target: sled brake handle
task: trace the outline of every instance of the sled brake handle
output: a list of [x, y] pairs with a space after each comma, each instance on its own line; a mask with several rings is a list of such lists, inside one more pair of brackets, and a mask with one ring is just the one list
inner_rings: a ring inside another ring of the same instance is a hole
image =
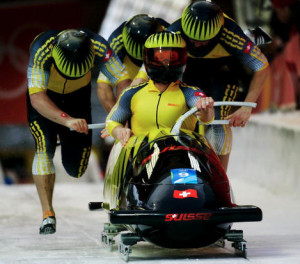
[[[171, 131], [171, 134], [175, 135], [179, 135], [179, 131], [184, 120], [196, 112], [197, 112], [197, 108], [195, 107], [193, 107], [179, 118], [174, 126]], [[241, 102], [221, 101], [216, 101], [218, 102], [214, 102], [214, 107], [219, 106], [245, 106], [254, 108], [258, 105], [256, 103], [246, 102]], [[214, 121], [208, 124], [209, 125], [227, 125], [229, 124], [229, 120], [214, 120]], [[199, 121], [199, 125], [200, 124], [206, 125], [202, 123], [201, 122], [201, 121]]]

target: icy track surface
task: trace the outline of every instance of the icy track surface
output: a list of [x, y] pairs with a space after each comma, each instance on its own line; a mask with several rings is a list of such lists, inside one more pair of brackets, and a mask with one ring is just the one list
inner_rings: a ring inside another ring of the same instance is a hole
[[[57, 233], [44, 236], [38, 234], [39, 227], [42, 219], [41, 211], [36, 190], [34, 185], [0, 186], [1, 199], [0, 206], [0, 264], [20, 263], [25, 264], [63, 264], [67, 263], [74, 264], [94, 263], [101, 264], [126, 263], [120, 258], [116, 245], [113, 252], [100, 243], [100, 234], [107, 219], [105, 211], [88, 211], [88, 205], [89, 201], [101, 201], [103, 183], [87, 183], [82, 182], [78, 183], [61, 183], [56, 185], [54, 196], [54, 205], [57, 217]], [[147, 242], [141, 242], [132, 247], [129, 263], [216, 263], [229, 264], [248, 263], [279, 264], [300, 264], [300, 244], [299, 203], [293, 199], [292, 195], [288, 197], [279, 197], [263, 189], [233, 177], [230, 181], [234, 191], [236, 202], [241, 205], [249, 204], [258, 206], [263, 210], [264, 218], [262, 222], [242, 223], [232, 225], [234, 229], [244, 229], [244, 237], [247, 241], [248, 259], [235, 256], [230, 242], [226, 242], [225, 248], [211, 246], [199, 249], [187, 249], [177, 250], [160, 248]]]

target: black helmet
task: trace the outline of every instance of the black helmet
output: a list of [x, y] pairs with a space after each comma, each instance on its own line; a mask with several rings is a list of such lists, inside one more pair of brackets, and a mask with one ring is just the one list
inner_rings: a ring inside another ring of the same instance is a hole
[[67, 77], [72, 78], [79, 78], [86, 74], [89, 70], [93, 67], [95, 54], [94, 47], [90, 39], [84, 31], [77, 30], [73, 29], [69, 29], [61, 32], [56, 37], [52, 51], [52, 56], [54, 60], [56, 67], [61, 73]]
[[191, 39], [198, 41], [207, 41], [215, 37], [219, 32], [224, 23], [224, 17], [221, 8], [217, 5], [209, 1], [196, 1], [185, 8], [182, 14], [181, 19], [181, 23], [182, 29], [185, 35]]
[[163, 31], [164, 27], [153, 17], [145, 14], [140, 14], [133, 17], [128, 21], [125, 24], [122, 31], [122, 36], [124, 45], [129, 55], [135, 59], [139, 60], [143, 60], [143, 52], [144, 44], [147, 38], [152, 34]]
[[173, 32], [166, 31], [158, 33], [152, 35], [146, 40], [144, 50], [144, 62], [146, 70], [148, 74], [151, 79], [157, 82], [166, 83], [170, 83], [181, 79], [187, 59], [187, 55], [186, 44], [184, 40], [181, 35]]

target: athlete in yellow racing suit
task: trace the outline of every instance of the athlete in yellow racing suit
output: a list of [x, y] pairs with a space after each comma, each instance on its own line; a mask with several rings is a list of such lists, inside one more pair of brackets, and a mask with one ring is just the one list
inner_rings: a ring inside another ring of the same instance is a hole
[[[212, 2], [202, 0], [193, 2], [185, 8], [180, 19], [171, 24], [168, 30], [182, 34], [187, 44], [188, 58], [186, 69], [183, 76], [183, 80], [186, 84], [200, 87], [208, 96], [212, 96], [215, 101], [236, 101], [239, 90], [239, 78], [236, 68], [245, 66], [251, 69], [254, 73], [247, 94], [244, 99], [245, 102], [255, 102], [260, 94], [269, 72], [269, 67], [267, 59], [262, 53], [258, 46], [253, 43], [244, 33], [237, 23], [223, 13], [220, 7]], [[217, 125], [207, 127], [205, 134], [217, 153], [225, 170], [227, 170], [228, 162], [232, 146], [232, 135], [231, 126], [245, 126], [249, 119], [252, 111], [250, 107], [242, 107], [231, 114], [231, 107], [224, 106], [216, 109], [216, 119], [230, 119], [229, 125]]]
[[[180, 81], [187, 60], [186, 46], [185, 42], [181, 36], [172, 32], [161, 32], [152, 35], [146, 40], [144, 57], [145, 65], [150, 80], [144, 83], [125, 89], [116, 104], [110, 112], [106, 121], [106, 127], [111, 135], [125, 144], [132, 133], [135, 135], [149, 135], [150, 139], [165, 130], [169, 132], [179, 117], [188, 110], [197, 105], [199, 110], [198, 114], [203, 122], [209, 122], [213, 120], [214, 112], [212, 107], [213, 101], [211, 97], [205, 97], [204, 93], [197, 87], [189, 86]], [[187, 130], [194, 131], [197, 121], [196, 116], [192, 116], [184, 122], [182, 128]], [[125, 128], [125, 123], [129, 120], [129, 128]]]
[[[81, 177], [87, 168], [91, 149], [91, 134], [88, 130], [87, 124], [91, 122], [91, 85], [92, 71], [98, 75], [101, 70], [110, 81], [124, 88], [129, 85], [131, 81], [123, 65], [104, 38], [86, 29], [71, 29], [63, 31], [52, 30], [42, 33], [35, 38], [30, 48], [30, 59], [27, 73], [28, 79], [28, 117], [29, 127], [35, 141], [36, 148], [32, 168], [34, 182], [35, 182], [41, 203], [44, 217], [40, 230], [40, 234], [50, 234], [56, 232], [56, 222], [54, 209], [52, 205], [52, 200], [55, 177], [55, 170], [53, 161], [58, 135], [61, 144], [62, 162], [68, 174], [76, 178]], [[76, 131], [70, 131], [71, 127]]]
[[[181, 36], [173, 32], [162, 32], [151, 35], [146, 41], [144, 51], [144, 64], [150, 80], [144, 83], [126, 89], [121, 95], [118, 101], [109, 114], [106, 121], [106, 127], [111, 135], [116, 139], [120, 141], [125, 148], [128, 141], [131, 136], [144, 136], [148, 138], [148, 142], [165, 135], [169, 135], [172, 128], [179, 117], [192, 107], [197, 107], [196, 116], [191, 116], [182, 124], [181, 129], [191, 134], [194, 131], [197, 124], [197, 117], [201, 122], [210, 123], [214, 118], [213, 98], [206, 96], [199, 88], [187, 85], [180, 81], [186, 64], [187, 57], [186, 46], [185, 42]], [[235, 206], [231, 203], [230, 190], [229, 185], [224, 188], [219, 188], [220, 184], [212, 184], [213, 188], [218, 191], [219, 197], [223, 204], [227, 206]], [[226, 173], [222, 169], [222, 178], [227, 179]], [[212, 164], [220, 162], [216, 156], [217, 160], [211, 160]], [[129, 121], [129, 127], [124, 126]]]
[[[164, 31], [169, 25], [166, 21], [160, 18], [155, 18], [149, 15], [144, 14], [140, 14], [134, 16], [127, 21], [123, 22], [120, 26], [113, 31], [108, 39], [108, 41], [111, 47], [119, 57], [126, 69], [131, 79], [138, 78], [137, 74], [143, 62], [143, 50], [146, 39], [153, 33]], [[98, 80], [98, 96], [102, 105], [108, 113], [116, 102], [116, 97], [117, 99], [123, 90], [117, 89], [115, 97], [113, 90], [114, 85], [104, 74], [101, 74]], [[143, 78], [146, 73], [142, 73]]]

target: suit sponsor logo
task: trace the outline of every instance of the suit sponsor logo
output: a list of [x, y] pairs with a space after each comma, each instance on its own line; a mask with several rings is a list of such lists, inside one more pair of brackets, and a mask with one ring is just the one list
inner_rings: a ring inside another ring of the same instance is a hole
[[168, 106], [173, 106], [178, 107], [179, 105], [178, 104], [168, 103]]

